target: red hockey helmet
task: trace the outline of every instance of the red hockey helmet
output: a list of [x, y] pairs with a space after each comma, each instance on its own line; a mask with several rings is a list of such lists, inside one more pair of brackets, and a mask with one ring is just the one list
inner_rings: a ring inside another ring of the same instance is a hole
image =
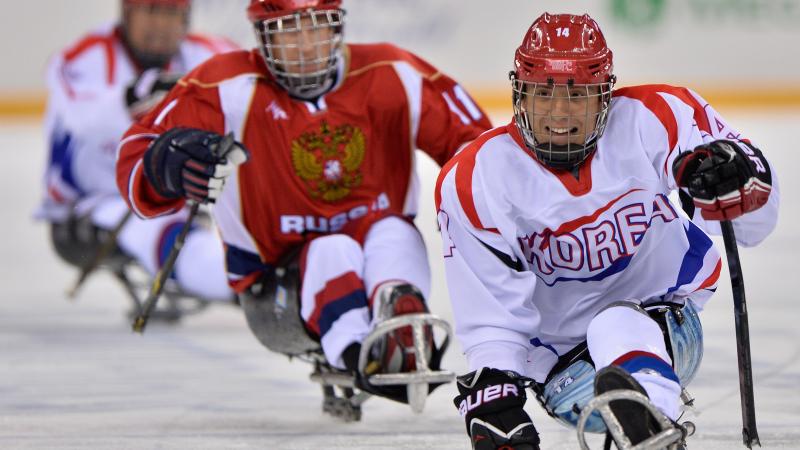
[[163, 6], [186, 7], [191, 7], [191, 0], [122, 0], [123, 5], [159, 5]]
[[336, 81], [343, 40], [344, 17], [345, 13], [341, 8], [341, 0], [252, 0], [247, 10], [249, 19], [254, 25], [266, 65], [278, 84], [293, 96], [305, 99], [316, 98], [331, 89]]
[[514, 64], [517, 78], [524, 81], [535, 82], [547, 82], [552, 79], [554, 83], [588, 84], [607, 82], [611, 80], [613, 66], [612, 61], [612, 52], [607, 46], [606, 41], [597, 23], [587, 13], [581, 16], [566, 14], [553, 15], [545, 13], [534, 21], [516, 52]]
[[254, 22], [261, 21], [292, 14], [310, 9], [317, 10], [332, 9], [336, 10], [341, 9], [342, 0], [251, 0], [247, 10], [249, 21]]
[[534, 21], [515, 53], [514, 68], [511, 74], [516, 124], [527, 145], [541, 162], [556, 168], [569, 169], [580, 163], [594, 151], [598, 139], [604, 131], [614, 81], [612, 54], [598, 25], [589, 15], [553, 14], [545, 13]]

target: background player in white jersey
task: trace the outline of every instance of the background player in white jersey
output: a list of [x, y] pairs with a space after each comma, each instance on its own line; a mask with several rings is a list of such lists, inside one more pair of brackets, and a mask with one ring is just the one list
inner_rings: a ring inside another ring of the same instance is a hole
[[[343, 40], [345, 14], [339, 0], [252, 0], [247, 11], [261, 48], [215, 57], [182, 79], [161, 105], [132, 127], [122, 143], [117, 167], [119, 188], [136, 212], [148, 218], [182, 207], [186, 198], [202, 202], [214, 202], [213, 213], [225, 244], [229, 281], [240, 295], [251, 330], [266, 347], [288, 355], [324, 354], [324, 365], [356, 374], [363, 389], [400, 401], [409, 401], [405, 386], [367, 386], [373, 375], [392, 375], [392, 379], [411, 380], [428, 365], [436, 369], [441, 354], [426, 341], [427, 350], [417, 352], [409, 325], [387, 333], [374, 330], [388, 319], [406, 315], [393, 323], [408, 321], [413, 314], [426, 314], [430, 275], [424, 243], [412, 220], [417, 211], [418, 183], [415, 168], [415, 149], [421, 149], [441, 164], [491, 126], [486, 116], [459, 84], [413, 54], [389, 44], [346, 44]], [[211, 151], [230, 132], [249, 152], [249, 160], [225, 179], [218, 170], [228, 170], [230, 161]], [[426, 399], [429, 383], [423, 382], [415, 398]], [[361, 344], [375, 336], [376, 346]]]
[[[515, 56], [512, 80], [514, 119], [509, 125], [487, 132], [451, 160], [439, 175], [436, 203], [443, 241], [447, 279], [456, 321], [456, 330], [473, 372], [459, 378], [459, 396], [455, 399], [475, 449], [538, 448], [540, 438], [524, 409], [526, 378], [549, 413], [564, 423], [575, 425], [579, 411], [594, 395], [618, 388], [640, 391], [668, 418], [677, 420], [681, 390], [695, 374], [702, 355], [702, 333], [697, 313], [715, 290], [722, 262], [707, 233], [719, 233], [719, 220], [731, 220], [741, 245], [759, 244], [772, 230], [777, 220], [778, 194], [774, 173], [759, 149], [727, 124], [705, 100], [689, 89], [662, 85], [638, 86], [614, 90], [612, 55], [597, 23], [588, 16], [544, 14], [533, 22]], [[628, 438], [635, 444], [662, 430], [642, 405], [628, 400], [610, 403]], [[666, 196], [679, 189], [691, 220], [679, 212]], [[587, 430], [604, 431], [599, 415], [590, 419]]]
[[[50, 145], [50, 156], [45, 174], [46, 195], [37, 215], [52, 223], [52, 237], [57, 252], [67, 261], [80, 267], [90, 263], [110, 231], [122, 220], [128, 209], [116, 188], [114, 171], [117, 147], [122, 136], [134, 119], [141, 116], [163, 98], [180, 76], [214, 54], [235, 49], [234, 45], [223, 39], [188, 33], [191, 0], [121, 0], [121, 21], [103, 27], [82, 38], [54, 57], [49, 66], [47, 76], [49, 94], [46, 118], [46, 129]], [[197, 227], [187, 236], [186, 247], [176, 265], [175, 278], [183, 291], [208, 299], [232, 300], [233, 295], [225, 280], [222, 244], [210, 228]], [[121, 230], [117, 242], [124, 255], [133, 258], [149, 272], [154, 273], [165, 259], [186, 215], [181, 212], [147, 222], [132, 216]]]

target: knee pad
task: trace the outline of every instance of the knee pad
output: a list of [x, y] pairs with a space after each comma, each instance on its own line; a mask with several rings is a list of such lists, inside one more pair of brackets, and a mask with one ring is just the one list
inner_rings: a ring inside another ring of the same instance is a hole
[[[550, 380], [546, 382], [541, 390], [540, 401], [548, 413], [564, 425], [570, 427], [576, 427], [581, 411], [594, 396], [594, 387], [595, 369], [591, 363], [585, 360], [578, 360], [562, 370], [552, 375]], [[587, 422], [585, 430], [589, 432], [605, 432], [605, 425], [599, 413], [594, 412]]]
[[241, 303], [249, 328], [262, 345], [275, 352], [291, 356], [297, 356], [320, 350], [320, 343], [309, 334], [301, 317], [299, 296], [300, 274], [298, 256], [294, 253], [284, 265], [280, 265], [273, 271], [265, 275], [240, 296]]
[[686, 387], [696, 374], [703, 357], [703, 332], [696, 305], [691, 299], [687, 299], [685, 305], [655, 305], [645, 307], [648, 313], [661, 327], [666, 339], [667, 347], [671, 354], [674, 369], [682, 387]]
[[[646, 310], [634, 304], [624, 304], [653, 318], [663, 331], [666, 341], [667, 348], [671, 353], [674, 369], [680, 381], [681, 386], [686, 386], [696, 373], [702, 358], [702, 329], [694, 302], [688, 299], [685, 305], [668, 305], [648, 306]], [[563, 424], [570, 427], [576, 427], [580, 412], [594, 396], [595, 367], [588, 356], [576, 360], [562, 370], [556, 370], [548, 377], [548, 381], [540, 387], [537, 396], [547, 412]], [[586, 432], [604, 432], [606, 428], [599, 414], [595, 411], [586, 423]]]

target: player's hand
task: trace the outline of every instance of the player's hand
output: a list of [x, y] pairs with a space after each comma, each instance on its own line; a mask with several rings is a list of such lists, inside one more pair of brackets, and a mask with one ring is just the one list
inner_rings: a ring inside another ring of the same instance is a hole
[[538, 433], [527, 413], [523, 409], [526, 399], [526, 393], [521, 379], [517, 373], [490, 368], [483, 368], [477, 371], [458, 377], [457, 384], [460, 395], [454, 398], [454, 404], [465, 419], [473, 450], [493, 450], [504, 448], [519, 450], [539, 450]]
[[144, 174], [159, 195], [173, 199], [183, 197], [202, 203], [214, 203], [219, 197], [226, 179], [237, 167], [248, 159], [249, 154], [242, 144], [215, 133], [197, 129], [185, 128], [174, 128], [164, 133], [152, 142], [144, 154]]
[[702, 217], [711, 220], [730, 220], [761, 207], [767, 202], [772, 186], [772, 181], [770, 168], [761, 151], [747, 143], [724, 140], [718, 140], [696, 147], [693, 151], [684, 153], [678, 156], [673, 163], [673, 173], [678, 186], [687, 188], [694, 201], [694, 205], [701, 210]]
[[176, 74], [164, 72], [159, 69], [154, 68], [143, 71], [128, 87], [125, 94], [126, 105], [131, 116], [134, 120], [138, 120], [158, 104], [177, 83], [181, 77]]

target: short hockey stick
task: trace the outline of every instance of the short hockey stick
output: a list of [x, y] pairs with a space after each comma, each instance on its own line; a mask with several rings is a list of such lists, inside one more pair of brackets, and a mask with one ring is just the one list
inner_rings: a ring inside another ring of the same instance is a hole
[[748, 318], [743, 277], [734, 230], [731, 221], [720, 221], [731, 281], [734, 304], [736, 338], [743, 428], [742, 432], [744, 445], [751, 449], [754, 444], [760, 446], [756, 423], [754, 401], [752, 368], [750, 347]]
[[129, 209], [123, 217], [111, 231], [106, 241], [93, 256], [93, 258], [85, 265], [82, 268], [78, 278], [72, 288], [66, 292], [70, 299], [74, 299], [79, 290], [87, 279], [100, 265], [104, 259], [116, 249], [118, 245], [118, 236], [122, 229], [127, 224], [133, 213]]
[[[175, 241], [165, 262], [154, 278], [151, 288], [140, 313], [135, 319], [132, 325], [133, 331], [142, 334], [149, 317], [155, 307], [166, 282], [173, 269], [175, 263], [184, 243], [193, 221], [198, 212], [200, 204], [191, 200], [187, 202], [191, 205], [189, 215], [178, 236]], [[232, 133], [225, 135], [213, 151], [217, 155], [227, 155], [228, 153], [236, 143]]]
[[151, 286], [148, 296], [139, 314], [135, 319], [132, 326], [133, 331], [142, 334], [150, 315], [155, 307], [166, 282], [173, 269], [176, 260], [182, 248], [193, 221], [198, 212], [200, 204], [191, 200], [191, 205], [189, 215], [173, 245], [165, 262], [156, 275]]

